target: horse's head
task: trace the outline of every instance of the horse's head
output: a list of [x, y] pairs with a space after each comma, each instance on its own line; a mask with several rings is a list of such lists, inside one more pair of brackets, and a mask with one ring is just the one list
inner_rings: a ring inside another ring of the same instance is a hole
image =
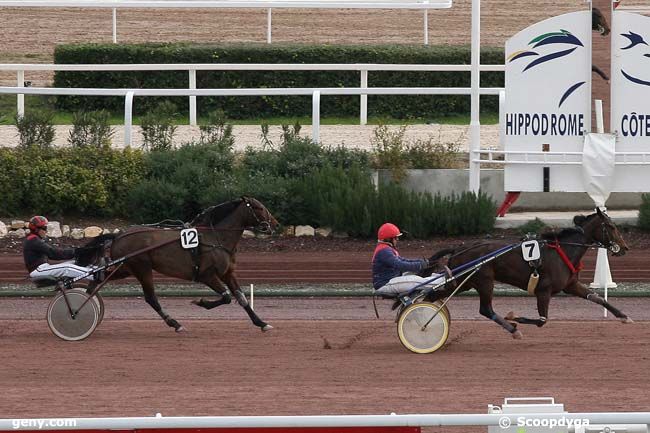
[[592, 30], [597, 31], [603, 36], [608, 36], [611, 30], [607, 21], [603, 13], [597, 8], [593, 7], [592, 10]]
[[242, 196], [242, 203], [248, 208], [248, 217], [247, 224], [264, 233], [272, 233], [279, 223], [266, 207], [259, 201], [251, 197]]
[[105, 234], [94, 238], [83, 246], [75, 249], [75, 263], [80, 266], [87, 266], [99, 263], [104, 256], [107, 248], [115, 237], [113, 234]]
[[597, 208], [597, 212], [586, 217], [582, 215], [574, 217], [574, 224], [582, 228], [587, 236], [605, 248], [609, 250], [616, 256], [623, 256], [629, 249], [616, 226], [608, 215]]

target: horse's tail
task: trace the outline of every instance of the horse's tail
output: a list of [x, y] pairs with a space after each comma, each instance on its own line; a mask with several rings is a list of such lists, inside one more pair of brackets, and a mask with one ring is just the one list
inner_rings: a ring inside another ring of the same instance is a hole
[[116, 234], [103, 234], [94, 238], [83, 246], [79, 247], [75, 250], [75, 261], [78, 266], [88, 266], [97, 262], [101, 257], [107, 245], [116, 238]]

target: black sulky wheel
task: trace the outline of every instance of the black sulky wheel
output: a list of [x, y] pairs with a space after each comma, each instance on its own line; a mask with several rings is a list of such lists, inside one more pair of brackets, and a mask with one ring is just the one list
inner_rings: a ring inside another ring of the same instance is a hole
[[[52, 300], [49, 305], [47, 312], [47, 319], [50, 330], [58, 337], [67, 341], [80, 341], [92, 334], [98, 325], [100, 320], [100, 314], [98, 303], [90, 299], [84, 288], [73, 288], [59, 293]], [[77, 314], [72, 315], [70, 309]], [[79, 309], [84, 304], [83, 308]]]

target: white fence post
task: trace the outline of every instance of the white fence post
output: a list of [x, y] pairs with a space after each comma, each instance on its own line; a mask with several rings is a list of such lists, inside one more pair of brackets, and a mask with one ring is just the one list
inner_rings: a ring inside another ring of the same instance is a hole
[[[360, 125], [367, 125], [367, 101], [368, 97], [367, 94], [361, 94], [360, 97]], [[363, 90], [368, 88], [368, 70], [361, 70], [361, 79], [360, 86]]]
[[112, 31], [113, 43], [117, 43], [117, 9], [113, 7], [112, 12]]
[[315, 143], [319, 143], [320, 141], [320, 91], [317, 90], [313, 92], [312, 103], [312, 139]]
[[270, 44], [272, 43], [272, 9], [268, 7], [267, 14], [267, 43]]
[[429, 45], [428, 23], [428, 9], [424, 9], [424, 43], [425, 45]]
[[[190, 125], [195, 126], [197, 125], [197, 97], [192, 94], [189, 98], [189, 121]], [[196, 89], [196, 69], [189, 69], [189, 89], [194, 90]]]
[[471, 42], [471, 107], [470, 137], [469, 190], [478, 194], [480, 188], [480, 162], [473, 161], [480, 158], [480, 119], [479, 115], [480, 91], [480, 0], [472, 0], [472, 8], [471, 21], [472, 25]]
[[[25, 98], [24, 94], [17, 94], [17, 117], [24, 117], [25, 107], [25, 103], [24, 105]], [[24, 70], [18, 70], [17, 73], [17, 87], [24, 87], [24, 74], [25, 74]]]
[[127, 146], [131, 146], [132, 142], [132, 108], [133, 104], [134, 92], [132, 91], [127, 91], [125, 99], [125, 108], [124, 143], [125, 147]]

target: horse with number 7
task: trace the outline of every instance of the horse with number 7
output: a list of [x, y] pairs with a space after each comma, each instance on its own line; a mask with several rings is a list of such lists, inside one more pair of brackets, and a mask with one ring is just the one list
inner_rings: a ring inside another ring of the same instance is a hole
[[[633, 322], [629, 317], [579, 281], [578, 274], [582, 266], [582, 259], [588, 249], [598, 247], [607, 249], [615, 256], [623, 256], [629, 248], [609, 216], [598, 209], [596, 213], [587, 216], [577, 215], [574, 219], [575, 228], [564, 229], [558, 233], [542, 234], [541, 239], [521, 242], [522, 248], [513, 248], [509, 251], [482, 265], [467, 281], [459, 291], [476, 289], [480, 298], [480, 314], [499, 324], [515, 338], [523, 338], [522, 334], [517, 328], [517, 324], [532, 324], [542, 328], [548, 321], [548, 311], [551, 297], [561, 292], [577, 296], [603, 306], [624, 323]], [[492, 305], [494, 286], [495, 281], [511, 285], [526, 290], [537, 299], [538, 318], [521, 317], [511, 311], [504, 318], [494, 311]], [[450, 255], [448, 265], [455, 274], [466, 270], [467, 266], [478, 259], [489, 256], [493, 251], [508, 248], [508, 244], [504, 242], [485, 242], [455, 251]], [[432, 302], [447, 298], [454, 293], [455, 287], [451, 286], [431, 291], [425, 300]], [[430, 270], [423, 270], [420, 275], [425, 276], [431, 273]]]

